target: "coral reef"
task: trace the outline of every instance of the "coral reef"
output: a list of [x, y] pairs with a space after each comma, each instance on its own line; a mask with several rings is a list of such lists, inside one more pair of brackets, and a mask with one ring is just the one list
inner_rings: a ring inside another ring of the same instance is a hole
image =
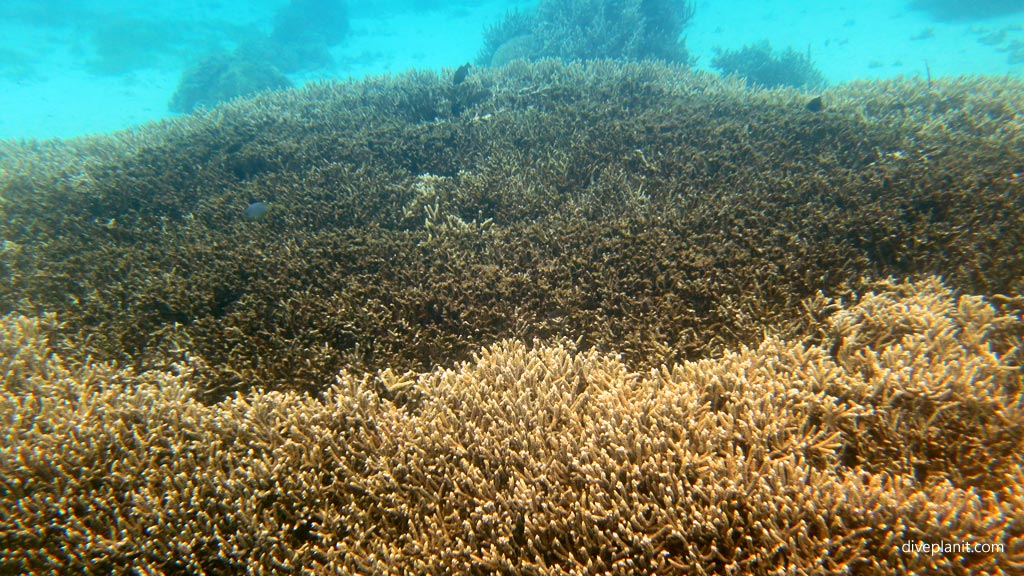
[[733, 51], [718, 50], [710, 65], [724, 74], [736, 74], [751, 84], [765, 88], [776, 88], [782, 86], [813, 89], [825, 87], [825, 78], [813, 64], [809, 55], [798, 52], [790, 48], [780, 54], [774, 53], [769, 42], [765, 41], [758, 44], [746, 46], [741, 49]]
[[333, 60], [329, 52], [330, 47], [338, 44], [347, 36], [349, 29], [347, 0], [293, 0], [276, 15], [274, 27], [269, 37], [248, 42], [239, 47], [238, 52], [245, 57], [263, 58], [285, 72], [320, 68], [329, 65]]
[[[817, 296], [804, 302], [821, 345], [767, 336], [757, 347], [728, 350], [721, 357], [634, 371], [616, 355], [507, 341], [483, 349], [469, 362], [420, 374], [342, 372], [324, 395], [254, 391], [208, 405], [197, 401], [193, 364], [142, 373], [62, 357], [58, 343], [67, 332], [52, 316], [34, 319], [11, 314], [0, 322], [0, 414], [4, 437], [0, 445], [0, 572], [231, 574], [304, 572], [341, 574], [812, 574], [1018, 573], [1024, 563], [1024, 403], [1021, 372], [1024, 299], [957, 296], [935, 278], [909, 283], [878, 282], [869, 292], [845, 302]], [[908, 548], [942, 544], [986, 547], [932, 554]]]
[[[190, 361], [199, 399], [213, 401], [253, 389], [322, 392], [339, 370], [421, 372], [467, 360], [474, 351], [504, 339], [573, 340], [581, 351], [614, 351], [635, 369], [710, 356], [760, 342], [766, 331], [786, 338], [806, 321], [801, 303], [821, 289], [833, 295], [859, 289], [863, 277], [941, 275], [963, 290], [984, 295], [1020, 293], [1024, 284], [1024, 195], [1020, 175], [1024, 161], [1024, 86], [1013, 78], [870, 82], [828, 89], [820, 112], [806, 110], [807, 95], [791, 90], [756, 90], [735, 79], [657, 63], [542, 62], [476, 69], [456, 87], [450, 71], [316, 85], [239, 100], [194, 115], [120, 134], [61, 142], [0, 142], [0, 313], [58, 314], [69, 337], [60, 352], [70, 358], [115, 361], [140, 373]], [[245, 207], [255, 199], [274, 207], [259, 221], [245, 219]]]
[[242, 42], [233, 50], [209, 55], [185, 70], [169, 105], [172, 112], [188, 112], [199, 106], [211, 106], [239, 96], [248, 95], [264, 90], [291, 87], [291, 81], [283, 74], [302, 70], [317, 69], [328, 65], [333, 61], [328, 49], [343, 40], [348, 31], [348, 13], [346, 0], [292, 0], [276, 14], [272, 32], [267, 36], [257, 35]]
[[687, 62], [688, 56], [680, 35], [693, 14], [693, 5], [683, 0], [542, 0], [533, 12], [510, 12], [501, 22], [485, 31], [483, 48], [478, 58], [478, 64], [500, 66], [517, 59], [536, 60], [546, 58], [573, 60], [606, 58], [643, 59], [658, 59], [675, 62]]
[[189, 112], [198, 107], [210, 107], [237, 97], [251, 95], [257, 92], [292, 87], [291, 81], [274, 66], [259, 58], [248, 58], [236, 52], [212, 55], [206, 58], [185, 72], [169, 104], [169, 110], [176, 112]]

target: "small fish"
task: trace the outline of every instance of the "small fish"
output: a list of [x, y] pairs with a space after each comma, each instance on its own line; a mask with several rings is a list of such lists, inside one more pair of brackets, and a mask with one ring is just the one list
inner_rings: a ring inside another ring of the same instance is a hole
[[270, 209], [270, 205], [265, 202], [252, 200], [247, 206], [244, 211], [244, 216], [246, 220], [252, 221], [261, 219], [267, 214]]
[[467, 79], [471, 65], [468, 63], [459, 67], [454, 73], [452, 82], [453, 86], [457, 86], [463, 83]]
[[821, 96], [817, 96], [810, 100], [806, 105], [806, 109], [812, 112], [816, 113], [822, 111], [824, 108], [824, 104]]

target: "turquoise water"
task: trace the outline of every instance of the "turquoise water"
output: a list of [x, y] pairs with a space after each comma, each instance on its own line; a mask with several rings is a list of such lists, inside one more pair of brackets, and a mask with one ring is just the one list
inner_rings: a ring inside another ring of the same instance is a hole
[[[4, 0], [0, 9], [0, 138], [50, 138], [109, 132], [172, 116], [185, 108], [172, 102], [186, 72], [214, 54], [231, 54], [274, 37], [301, 47], [283, 55], [275, 48], [263, 53], [293, 87], [319, 79], [347, 79], [419, 69], [451, 69], [476, 60], [484, 44], [484, 32], [511, 10], [534, 11], [537, 1], [399, 0], [342, 1], [338, 0], [265, 0], [245, 2], [185, 0], [156, 2], [121, 0]], [[868, 0], [857, 2], [695, 0], [693, 15], [681, 33], [693, 67], [710, 69], [717, 53], [767, 41], [774, 51], [791, 50], [810, 59], [828, 83], [899, 76], [1020, 75], [1024, 72], [1024, 4], [1018, 0]]]

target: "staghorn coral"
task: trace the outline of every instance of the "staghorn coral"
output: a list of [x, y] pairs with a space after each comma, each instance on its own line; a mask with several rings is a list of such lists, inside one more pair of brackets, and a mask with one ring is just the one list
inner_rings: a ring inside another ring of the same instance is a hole
[[[910, 284], [881, 283], [853, 304], [818, 297], [806, 306], [828, 318], [816, 326], [837, 349], [768, 337], [756, 348], [738, 348], [719, 357], [633, 373], [616, 355], [506, 341], [487, 348], [457, 368], [418, 374], [343, 372], [325, 395], [255, 391], [207, 405], [196, 401], [192, 367], [137, 373], [107, 364], [69, 363], [53, 350], [64, 329], [51, 318], [6, 317], [0, 325], [0, 416], [5, 436], [0, 448], [0, 572], [45, 571], [225, 574], [245, 572], [391, 574], [421, 573], [512, 574], [804, 574], [1017, 573], [1024, 564], [1024, 421], [1020, 363], [1023, 320], [971, 295], [957, 297], [934, 278]], [[930, 554], [905, 552], [903, 544], [998, 544], [995, 552]], [[923, 476], [905, 465], [923, 461], [931, 471]]]
[[847, 459], [867, 467], [897, 468], [923, 482], [935, 474], [957, 486], [1003, 490], [1006, 478], [992, 472], [1008, 464], [1006, 456], [1020, 444], [1024, 432], [1019, 403], [1005, 406], [1005, 398], [1021, 398], [1021, 330], [1017, 316], [999, 316], [994, 308], [976, 296], [955, 297], [934, 279], [916, 284], [886, 285], [885, 293], [865, 296], [854, 309], [842, 312], [833, 321], [836, 357], [845, 370], [862, 375], [862, 401], [886, 408], [861, 420], [866, 433], [848, 446]]
[[[700, 357], [759, 342], [766, 330], [787, 337], [804, 319], [800, 302], [820, 290], [860, 289], [860, 277], [942, 275], [965, 290], [985, 296], [1024, 289], [1024, 196], [1020, 175], [1024, 160], [1024, 88], [1013, 78], [866, 82], [830, 88], [822, 114], [805, 110], [806, 96], [790, 90], [758, 91], [736, 80], [655, 63], [543, 61], [477, 71], [457, 87], [448, 74], [416, 73], [357, 82], [319, 84], [227, 104], [211, 111], [121, 134], [62, 142], [0, 142], [0, 313], [58, 313], [72, 339], [68, 357], [116, 360], [141, 372], [184, 362], [184, 350], [204, 362], [193, 378], [208, 402], [251, 388], [320, 391], [339, 369], [419, 371], [468, 359], [474, 349], [505, 339], [570, 338], [582, 349], [614, 350], [638, 368]], [[256, 227], [244, 219], [243, 209], [254, 198], [275, 206]]]

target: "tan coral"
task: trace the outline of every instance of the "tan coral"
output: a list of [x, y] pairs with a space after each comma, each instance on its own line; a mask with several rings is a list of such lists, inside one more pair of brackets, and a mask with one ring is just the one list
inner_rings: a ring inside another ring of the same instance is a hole
[[[1019, 352], [1005, 346], [1019, 335], [1021, 321], [972, 296], [956, 296], [934, 279], [910, 284], [885, 284], [838, 310], [823, 329], [843, 341], [835, 358], [825, 347], [767, 338], [757, 349], [743, 348], [716, 358], [634, 373], [615, 355], [507, 341], [485, 349], [456, 369], [404, 375], [342, 373], [322, 399], [292, 392], [250, 392], [208, 406], [196, 401], [191, 368], [137, 374], [108, 365], [68, 363], [52, 351], [61, 329], [53, 318], [6, 317], [0, 327], [3, 441], [0, 447], [0, 568], [4, 571], [256, 573], [769, 574], [964, 572], [1011, 575], [1024, 564]], [[930, 554], [902, 550], [922, 542], [1002, 545], [1000, 552]], [[949, 449], [936, 456], [937, 441]]]

